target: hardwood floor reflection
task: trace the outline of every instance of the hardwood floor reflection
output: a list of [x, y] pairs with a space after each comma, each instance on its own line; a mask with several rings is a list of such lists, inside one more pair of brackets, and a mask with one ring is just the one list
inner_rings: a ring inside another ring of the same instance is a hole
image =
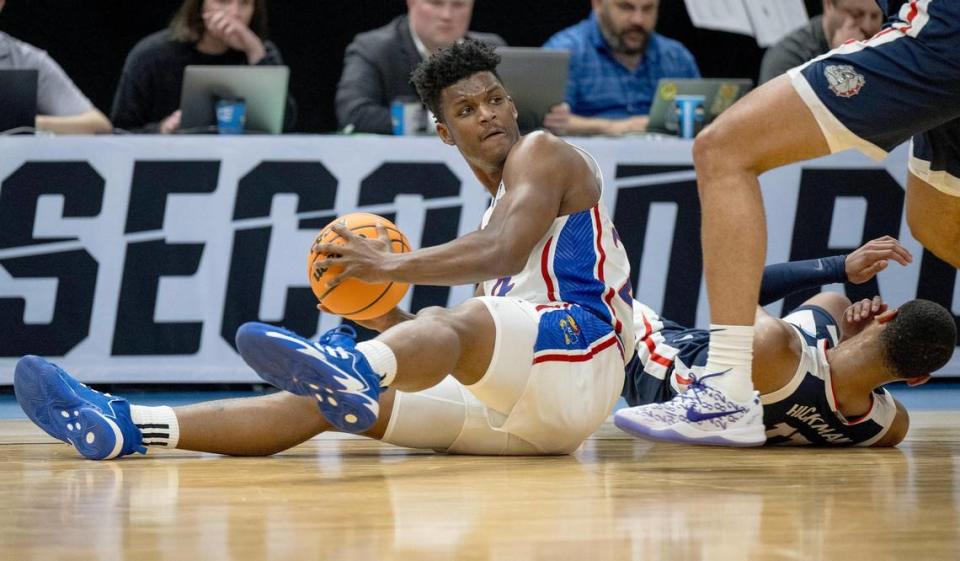
[[606, 424], [575, 456], [554, 458], [484, 458], [449, 456], [406, 450], [356, 438], [321, 437], [273, 458], [243, 459], [175, 452], [108, 462], [86, 462], [24, 421], [0, 421], [0, 550], [4, 559], [224, 559], [470, 559], [503, 561], [524, 559], [647, 560], [683, 559], [922, 560], [960, 558], [960, 520], [957, 513], [960, 458], [960, 413], [914, 413], [912, 434], [900, 448], [888, 450], [738, 450], [655, 445], [632, 439]]

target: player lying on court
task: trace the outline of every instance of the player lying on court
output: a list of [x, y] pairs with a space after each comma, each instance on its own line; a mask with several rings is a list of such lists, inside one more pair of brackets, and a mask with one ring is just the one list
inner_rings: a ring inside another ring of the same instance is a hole
[[[944, 366], [955, 350], [957, 331], [952, 314], [941, 305], [925, 300], [911, 300], [898, 309], [890, 309], [877, 297], [852, 304], [846, 296], [836, 293], [819, 293], [781, 319], [775, 319], [758, 306], [753, 351], [753, 383], [760, 395], [767, 445], [825, 445], [894, 446], [905, 438], [910, 421], [906, 410], [882, 385], [896, 381], [905, 381], [912, 386], [927, 382], [930, 373]], [[633, 302], [637, 332], [637, 354], [627, 367], [624, 396], [630, 407], [615, 412], [615, 425], [639, 437], [673, 440], [677, 438], [637, 422], [638, 406], [678, 399], [688, 407], [669, 410], [686, 416], [690, 422], [682, 425], [667, 417], [660, 426], [709, 431], [702, 428], [729, 412], [689, 407], [700, 393], [714, 391], [702, 381], [713, 374], [703, 372], [710, 341], [708, 330], [687, 328], [663, 318], [639, 302]], [[770, 266], [765, 269], [759, 303], [764, 306], [792, 293], [830, 283], [848, 281], [858, 284], [871, 280], [892, 259], [906, 265], [910, 255], [893, 237], [874, 240], [848, 255]], [[735, 433], [713, 442], [704, 438], [700, 442], [735, 446]], [[700, 392], [685, 392], [692, 385], [700, 386]]]
[[[216, 401], [175, 408], [131, 406], [124, 399], [96, 393], [43, 359], [26, 356], [17, 367], [15, 380], [18, 400], [31, 418], [56, 438], [73, 443], [104, 423], [98, 419], [108, 418], [122, 439], [94, 437], [94, 442], [107, 442], [103, 448], [77, 446], [81, 453], [96, 460], [153, 448], [172, 448], [233, 455], [269, 455], [291, 448], [324, 431], [337, 430], [318, 411], [314, 398], [283, 392], [250, 398]], [[877, 379], [884, 379], [884, 368], [855, 370], [863, 379], [847, 375], [848, 369], [829, 371], [813, 338], [766, 315], [762, 324], [770, 326], [774, 340], [785, 341], [781, 348], [796, 355], [757, 369], [771, 444], [808, 443], [895, 445], [907, 431], [907, 413], [883, 391], [871, 393]], [[497, 453], [495, 438], [487, 450], [452, 447], [464, 429], [489, 434], [483, 427], [483, 411], [465, 389], [448, 378], [443, 384], [412, 395], [389, 389], [380, 395], [381, 416], [364, 435], [400, 446], [458, 452]], [[702, 355], [706, 347], [706, 333], [669, 323], [636, 302], [633, 308], [639, 320], [637, 353], [627, 367], [623, 395], [631, 405], [667, 399], [702, 372]], [[929, 340], [941, 340], [952, 349], [953, 321], [942, 308], [921, 304], [933, 314], [932, 323], [916, 332], [898, 313], [896, 324], [880, 303], [865, 302], [843, 309], [847, 302], [841, 295], [821, 294], [789, 317], [811, 332], [816, 326], [819, 340], [845, 338], [844, 352], [858, 348], [871, 350], [872, 330], [890, 335], [889, 326], [900, 325], [895, 357], [911, 357], [929, 349]], [[864, 283], [886, 267], [889, 259], [902, 261], [905, 250], [890, 238], [871, 241], [849, 255], [766, 267], [761, 299], [766, 304], [793, 292], [833, 282]], [[364, 324], [379, 330], [411, 317], [396, 309], [387, 316]], [[630, 410], [620, 410], [616, 422], [629, 431]], [[825, 321], [828, 314], [838, 314], [839, 323]], [[918, 375], [908, 382], [921, 383], [927, 378]], [[870, 413], [855, 419], [874, 404]], [[941, 362], [935, 359], [928, 371]]]
[[763, 199], [757, 176], [781, 166], [853, 148], [877, 159], [912, 137], [905, 196], [905, 214], [912, 235], [941, 259], [960, 268], [960, 3], [956, 0], [877, 0], [890, 19], [885, 29], [867, 41], [848, 41], [831, 52], [797, 67], [756, 89], [725, 111], [696, 138], [693, 151], [702, 215], [703, 264], [710, 306], [711, 340], [706, 370], [719, 375], [704, 378], [705, 384], [691, 388], [694, 394], [707, 386], [720, 391], [704, 393], [699, 400], [718, 410], [739, 412], [717, 421], [708, 431], [662, 425], [666, 417], [685, 425], [687, 419], [670, 413], [685, 404], [667, 402], [645, 405], [649, 417], [640, 421], [650, 429], [682, 443], [715, 443], [730, 431], [732, 444], [741, 445], [748, 432], [757, 446], [766, 442], [751, 377], [754, 311], [767, 250]]
[[[128, 408], [125, 402], [94, 394], [42, 359], [27, 356], [16, 367], [15, 382], [18, 399], [27, 414], [51, 435], [70, 442], [87, 458], [109, 458], [140, 450], [141, 435], [135, 424], [144, 427], [143, 442], [239, 453], [261, 453], [283, 449], [328, 428], [365, 434], [407, 446], [480, 454], [563, 454], [572, 452], [606, 419], [622, 388], [625, 361], [633, 355], [634, 337], [627, 256], [601, 203], [602, 179], [591, 156], [546, 132], [520, 136], [514, 104], [495, 73], [500, 56], [483, 44], [465, 41], [438, 52], [420, 65], [412, 78], [423, 101], [437, 117], [436, 131], [443, 142], [458, 149], [493, 200], [480, 230], [441, 245], [407, 253], [391, 253], [383, 239], [364, 239], [340, 227], [344, 245], [315, 246], [319, 253], [339, 255], [315, 262], [318, 268], [343, 267], [343, 278], [439, 285], [482, 284], [484, 294], [452, 309], [429, 308], [412, 317], [397, 310], [373, 325], [383, 333], [374, 340], [356, 344], [350, 331], [338, 328], [322, 336], [318, 343], [266, 324], [244, 324], [237, 332], [238, 350], [245, 361], [267, 381], [289, 392], [258, 401], [253, 412], [203, 406], [181, 416], [168, 409]], [[284, 438], [270, 433], [272, 427], [286, 431]], [[258, 415], [259, 403], [273, 415]], [[385, 388], [408, 392], [384, 395]], [[184, 436], [174, 444], [174, 432]]]

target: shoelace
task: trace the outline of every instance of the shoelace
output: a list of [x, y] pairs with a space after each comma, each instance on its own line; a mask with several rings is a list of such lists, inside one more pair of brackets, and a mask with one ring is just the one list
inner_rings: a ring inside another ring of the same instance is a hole
[[729, 369], [722, 371], [713, 373], [698, 377], [697, 375], [691, 372], [690, 376], [692, 379], [691, 385], [695, 385], [697, 386], [704, 387], [705, 385], [703, 382], [707, 379], [718, 376], [728, 373], [731, 370]]
[[698, 377], [693, 373], [690, 374], [692, 381], [688, 390], [680, 395], [686, 395], [696, 399], [696, 400], [702, 407], [703, 403], [698, 392], [690, 392], [688, 391], [694, 387], [701, 389], [706, 389], [708, 386], [703, 382], [708, 379], [728, 373], [730, 369], [713, 373]]

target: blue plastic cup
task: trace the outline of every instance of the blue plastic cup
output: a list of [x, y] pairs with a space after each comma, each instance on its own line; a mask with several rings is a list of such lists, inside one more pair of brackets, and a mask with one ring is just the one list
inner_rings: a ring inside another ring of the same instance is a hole
[[226, 98], [217, 100], [215, 107], [217, 122], [217, 126], [219, 134], [243, 134], [244, 130], [246, 109], [244, 98]]
[[391, 106], [391, 118], [393, 134], [398, 136], [403, 135], [415, 135], [424, 133], [425, 121], [425, 113], [422, 104], [418, 101], [412, 101], [406, 98], [399, 98], [392, 101]]
[[705, 100], [705, 96], [701, 95], [679, 95], [675, 97], [678, 114], [679, 130], [679, 135], [683, 138], [692, 139], [702, 127], [703, 123], [703, 104]]
[[391, 120], [393, 135], [401, 136], [404, 135], [405, 129], [405, 119], [404, 102], [395, 99], [391, 104]]

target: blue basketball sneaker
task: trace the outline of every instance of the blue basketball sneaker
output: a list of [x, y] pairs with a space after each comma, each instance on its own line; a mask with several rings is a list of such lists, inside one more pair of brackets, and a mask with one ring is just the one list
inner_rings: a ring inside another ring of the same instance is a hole
[[686, 390], [668, 401], [621, 409], [614, 414], [614, 424], [623, 431], [645, 439], [682, 443], [739, 447], [763, 446], [766, 439], [762, 405], [757, 392], [747, 404], [733, 401], [718, 389], [703, 383], [707, 379], [725, 374], [727, 371], [696, 378]]
[[317, 342], [313, 342], [284, 329], [261, 323], [251, 322], [241, 325], [237, 332], [236, 343], [240, 355], [264, 380], [277, 387], [295, 394], [315, 397], [325, 418], [338, 429], [345, 432], [360, 433], [369, 429], [376, 421], [379, 410], [380, 378], [372, 369], [364, 356], [355, 350], [356, 332], [349, 326], [341, 326], [325, 333]]
[[131, 420], [129, 403], [124, 399], [97, 392], [82, 384], [56, 365], [37, 356], [29, 355], [19, 360], [15, 368], [14, 387], [17, 400], [28, 417], [43, 430], [55, 438], [73, 445], [80, 454], [87, 458], [96, 460], [111, 459], [136, 452], [146, 453], [140, 431]]

